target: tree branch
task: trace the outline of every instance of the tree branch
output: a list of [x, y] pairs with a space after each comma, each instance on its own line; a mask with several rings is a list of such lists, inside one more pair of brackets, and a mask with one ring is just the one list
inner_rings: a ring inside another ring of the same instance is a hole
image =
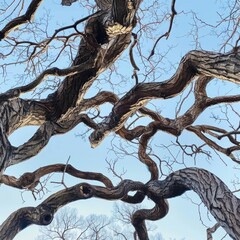
[[80, 171], [69, 164], [65, 165], [66, 164], [52, 164], [54, 165], [50, 165], [42, 167], [38, 169], [33, 172], [27, 172], [17, 179], [15, 177], [6, 175], [2, 175], [0, 179], [0, 182], [6, 185], [17, 188], [21, 189], [25, 189], [34, 190], [34, 189], [40, 181], [41, 178], [47, 174], [59, 172], [66, 173], [77, 178], [92, 180], [94, 180], [102, 182], [106, 187], [111, 188], [113, 187], [111, 180], [102, 174], [101, 173], [87, 172]]
[[50, 224], [53, 218], [56, 211], [60, 208], [69, 203], [77, 200], [81, 200], [88, 199], [93, 197], [104, 198], [102, 199], [113, 200], [120, 199], [127, 195], [129, 191], [133, 191], [140, 190], [144, 191], [145, 185], [139, 182], [135, 182], [130, 180], [124, 180], [117, 186], [113, 188], [107, 188], [103, 187], [95, 186], [85, 183], [78, 184], [70, 188], [62, 190], [52, 195], [35, 208], [33, 207], [23, 208], [18, 210], [10, 215], [3, 223], [0, 227], [0, 233], [2, 240], [10, 240], [14, 238], [16, 234], [32, 224], [42, 225], [46, 225]]
[[138, 210], [132, 215], [132, 219], [131, 220], [134, 227], [140, 240], [147, 240], [149, 239], [148, 234], [145, 223], [145, 220], [149, 220], [154, 221], [164, 218], [167, 215], [169, 208], [167, 201], [161, 198], [157, 198], [159, 199], [152, 199], [155, 203], [155, 207], [151, 209], [142, 209]]
[[31, 21], [34, 16], [34, 15], [38, 8], [41, 4], [44, 1], [42, 0], [32, 0], [24, 15], [17, 17], [10, 21], [0, 32], [0, 41], [5, 38], [8, 34], [16, 28], [23, 24], [28, 22]]
[[[110, 200], [122, 199], [131, 191], [137, 191], [144, 192], [158, 205], [151, 210], [141, 210], [133, 215], [132, 222], [141, 236], [146, 236], [146, 232], [144, 229], [144, 220], [147, 219], [153, 220], [162, 218], [168, 213], [168, 206], [163, 199], [174, 197], [182, 195], [185, 191], [190, 190], [195, 191], [212, 214], [219, 223], [233, 239], [237, 240], [240, 232], [240, 225], [237, 220], [239, 213], [240, 200], [234, 196], [225, 184], [221, 180], [211, 173], [203, 169], [191, 168], [187, 168], [175, 172], [171, 174], [164, 180], [157, 180], [151, 181], [146, 184], [129, 180], [123, 180], [116, 187], [110, 188], [96, 186], [84, 183], [78, 184], [70, 188], [59, 191], [51, 196], [35, 208], [26, 208], [20, 209], [9, 216], [9, 217], [0, 227], [0, 233], [4, 240], [12, 239], [17, 233], [32, 224], [45, 225], [50, 223], [55, 212], [61, 207], [73, 201], [95, 197]], [[10, 239], [5, 237], [10, 235]], [[139, 239], [148, 239], [143, 237]]]
[[153, 196], [165, 198], [169, 198], [178, 196], [182, 194], [188, 190], [193, 190], [198, 194], [202, 201], [217, 221], [233, 239], [237, 240], [240, 235], [240, 224], [238, 220], [238, 217], [240, 213], [240, 200], [235, 196], [232, 193], [224, 183], [217, 177], [211, 173], [206, 170], [195, 168], [187, 168], [175, 172], [169, 175], [165, 180], [161, 181], [152, 181], [147, 184], [150, 196]]
[[[128, 118], [139, 109], [145, 105], [149, 100], [159, 98], [165, 99], [173, 97], [182, 92], [195, 77], [199, 75], [205, 76], [208, 83], [209, 78], [218, 78], [238, 83], [240, 75], [240, 66], [238, 63], [238, 59], [240, 56], [240, 50], [236, 53], [232, 52], [232, 51], [225, 54], [202, 51], [191, 51], [182, 59], [178, 68], [173, 77], [166, 81], [158, 83], [142, 83], [138, 84], [122, 97], [114, 106], [107, 119], [99, 125], [99, 128], [92, 133], [89, 139], [92, 147], [96, 147], [111, 131], [116, 131], [120, 129]], [[225, 71], [226, 64], [228, 67], [228, 71]]]

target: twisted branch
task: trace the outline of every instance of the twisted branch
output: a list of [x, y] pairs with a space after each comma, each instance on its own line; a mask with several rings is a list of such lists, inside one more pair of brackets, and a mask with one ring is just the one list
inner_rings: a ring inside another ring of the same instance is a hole
[[0, 179], [0, 182], [6, 185], [17, 188], [22, 189], [26, 189], [33, 190], [37, 185], [42, 177], [51, 173], [62, 172], [62, 173], [66, 173], [77, 178], [92, 180], [94, 180], [102, 182], [106, 187], [111, 188], [113, 187], [111, 180], [102, 174], [101, 173], [89, 172], [80, 171], [69, 164], [65, 165], [66, 164], [52, 164], [54, 165], [50, 165], [42, 167], [38, 169], [33, 172], [27, 172], [17, 179], [15, 177], [6, 175], [2, 175]]
[[149, 239], [148, 234], [145, 223], [145, 220], [149, 220], [154, 221], [159, 220], [163, 218], [167, 215], [169, 208], [168, 204], [166, 200], [159, 198], [161, 199], [152, 199], [155, 203], [155, 207], [151, 209], [142, 209], [138, 210], [132, 215], [132, 219], [131, 220], [134, 227], [140, 240], [147, 240]]
[[10, 240], [14, 238], [18, 232], [19, 232], [32, 224], [42, 225], [46, 225], [50, 224], [57, 210], [67, 204], [74, 201], [79, 200], [83, 200], [88, 199], [94, 197], [100, 198], [108, 200], [113, 200], [120, 199], [127, 195], [129, 191], [134, 191], [139, 190], [144, 191], [145, 185], [139, 182], [135, 182], [130, 180], [123, 180], [118, 186], [111, 188], [101, 187], [92, 185], [85, 183], [78, 184], [70, 188], [62, 190], [52, 195], [36, 207], [30, 207], [22, 208], [11, 214], [3, 223], [0, 227], [0, 234], [2, 240]]
[[[97, 146], [111, 131], [118, 131], [129, 117], [146, 104], [149, 100], [159, 98], [167, 99], [175, 96], [181, 92], [187, 87], [189, 83], [199, 75], [206, 76], [205, 81], [209, 83], [209, 78], [219, 77], [217, 78], [234, 82], [239, 83], [240, 71], [240, 66], [238, 63], [238, 59], [240, 56], [240, 49], [237, 53], [231, 52], [224, 54], [202, 51], [191, 51], [182, 59], [178, 68], [173, 77], [166, 81], [158, 83], [142, 83], [138, 84], [134, 87], [115, 104], [111, 112], [106, 120], [102, 122], [98, 129], [93, 132], [90, 137], [90, 142], [93, 147]], [[229, 66], [228, 71], [223, 70], [226, 64]]]
[[240, 233], [240, 225], [238, 220], [238, 216], [240, 213], [240, 199], [233, 195], [226, 185], [217, 177], [211, 173], [206, 170], [195, 168], [187, 168], [175, 172], [169, 175], [165, 180], [161, 181], [152, 181], [147, 184], [149, 195], [161, 198], [168, 198], [175, 197], [181, 195], [186, 191], [191, 190], [195, 191], [198, 194], [202, 201], [217, 221], [234, 240], [239, 239]]
[[131, 191], [138, 191], [147, 194], [156, 204], [155, 208], [148, 210], [143, 210], [138, 211], [132, 216], [132, 220], [140, 239], [148, 239], [144, 221], [145, 219], [154, 220], [164, 217], [168, 211], [168, 206], [164, 199], [179, 196], [188, 190], [192, 190], [196, 192], [209, 210], [219, 223], [233, 239], [237, 240], [240, 233], [240, 225], [237, 219], [239, 213], [240, 200], [236, 198], [222, 181], [214, 175], [206, 170], [194, 168], [187, 168], [175, 172], [171, 174], [164, 180], [155, 180], [151, 181], [146, 184], [129, 180], [122, 180], [118, 186], [109, 188], [91, 185], [86, 183], [78, 184], [70, 188], [59, 191], [51, 196], [35, 208], [22, 208], [11, 214], [7, 220], [0, 226], [0, 233], [3, 240], [11, 239], [20, 231], [32, 224], [45, 225], [49, 224], [52, 220], [55, 213], [59, 208], [73, 201], [95, 197], [110, 200], [123, 199]]
[[25, 14], [21, 16], [15, 18], [8, 23], [0, 32], [0, 41], [3, 39], [11, 32], [16, 28], [23, 24], [24, 24], [32, 20], [34, 16], [34, 15], [39, 7], [43, 1], [44, 0], [32, 0], [30, 4], [27, 9]]

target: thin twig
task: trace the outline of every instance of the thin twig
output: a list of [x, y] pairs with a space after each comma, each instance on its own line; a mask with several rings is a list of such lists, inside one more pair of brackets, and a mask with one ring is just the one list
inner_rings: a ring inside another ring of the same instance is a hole
[[150, 56], [148, 57], [148, 61], [155, 53], [155, 49], [159, 41], [164, 37], [166, 37], [167, 40], [170, 35], [170, 33], [172, 28], [173, 22], [175, 15], [177, 15], [177, 13], [175, 9], [175, 4], [176, 0], [172, 0], [171, 9], [172, 13], [171, 16], [170, 23], [168, 31], [159, 37], [156, 41], [151, 52]]
[[129, 53], [131, 65], [132, 65], [134, 69], [133, 72], [132, 79], [135, 78], [136, 82], [137, 85], [138, 83], [138, 78], [137, 71], [139, 71], [140, 70], [137, 65], [134, 59], [133, 53], [133, 49], [137, 43], [137, 34], [133, 33], [132, 34], [132, 35], [134, 39], [134, 41], [130, 47]]

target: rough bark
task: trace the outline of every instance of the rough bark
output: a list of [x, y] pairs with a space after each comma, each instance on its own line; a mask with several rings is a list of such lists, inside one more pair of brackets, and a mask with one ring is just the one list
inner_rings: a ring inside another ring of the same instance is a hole
[[175, 197], [180, 195], [184, 192], [188, 190], [193, 190], [198, 194], [202, 201], [217, 221], [234, 240], [239, 239], [240, 233], [240, 223], [238, 219], [240, 212], [240, 200], [236, 196], [232, 194], [228, 187], [217, 177], [213, 174], [205, 170], [196, 168], [187, 168], [182, 170], [175, 172], [169, 175], [165, 180], [161, 181], [155, 181], [149, 182], [148, 187], [148, 191], [151, 196], [155, 196], [164, 198], [168, 198]]
[[120, 129], [128, 118], [135, 112], [146, 104], [149, 100], [158, 98], [163, 99], [172, 98], [184, 90], [189, 84], [192, 81], [199, 75], [206, 76], [206, 80], [209, 81], [209, 78], [217, 78], [237, 83], [239, 83], [240, 69], [239, 61], [240, 55], [240, 49], [235, 50], [225, 54], [202, 51], [191, 51], [182, 59], [176, 72], [170, 79], [159, 83], [139, 83], [115, 104], [111, 112], [106, 120], [102, 122], [98, 129], [94, 131], [90, 137], [90, 141], [93, 147], [97, 146], [111, 131], [116, 131]]
[[[59, 69], [55, 68], [46, 70], [36, 79], [31, 84], [13, 89], [1, 95], [0, 99], [2, 100], [1, 108], [2, 130], [2, 146], [1, 150], [0, 167], [1, 172], [4, 172], [5, 168], [13, 164], [18, 163], [35, 155], [45, 146], [53, 135], [66, 132], [70, 130], [75, 126], [82, 121], [82, 116], [78, 114], [85, 110], [82, 104], [84, 95], [97, 77], [101, 73], [113, 64], [130, 43], [131, 31], [132, 27], [124, 30], [120, 29], [120, 32], [116, 32], [109, 37], [106, 32], [109, 21], [115, 23], [118, 19], [108, 14], [113, 10], [109, 9], [109, 12], [103, 11], [98, 12], [92, 17], [88, 21], [85, 28], [85, 33], [79, 47], [78, 53], [71, 68], [65, 69]], [[48, 98], [40, 101], [25, 100], [18, 98], [20, 94], [33, 89], [48, 75], [66, 76], [58, 90], [54, 93], [49, 95]], [[7, 136], [19, 127], [28, 125], [41, 125], [37, 131], [30, 140], [18, 147], [14, 147], [7, 141]], [[13, 26], [19, 26], [23, 22], [17, 18], [12, 21]], [[38, 5], [34, 7], [29, 6], [31, 14], [35, 12]], [[2, 31], [6, 28], [12, 30], [14, 29], [7, 26]], [[34, 0], [31, 4], [38, 4]], [[131, 26], [132, 21], [128, 22]], [[114, 23], [111, 27], [115, 27]]]
[[[145, 220], [155, 220], [163, 218], [168, 212], [167, 198], [179, 196], [189, 189], [196, 192], [217, 221], [233, 239], [239, 239], [240, 234], [239, 211], [239, 199], [234, 196], [221, 180], [206, 170], [190, 168], [171, 173], [164, 181], [159, 181], [159, 170], [157, 165], [147, 153], [148, 142], [159, 131], [164, 131], [178, 137], [184, 129], [195, 134], [210, 147], [231, 157], [235, 162], [240, 163], [233, 154], [235, 150], [240, 150], [240, 144], [233, 132], [207, 125], [192, 126], [194, 122], [205, 109], [216, 104], [240, 101], [240, 95], [210, 98], [206, 92], [207, 85], [214, 78], [230, 81], [239, 84], [240, 70], [240, 49], [235, 47], [233, 51], [224, 54], [205, 51], [191, 51], [182, 59], [176, 72], [170, 79], [162, 82], [138, 83], [120, 99], [114, 94], [102, 91], [92, 98], [84, 99], [85, 94], [99, 75], [113, 64], [130, 44], [132, 30], [136, 23], [136, 16], [141, 0], [128, 1], [115, 0], [111, 1], [97, 0], [96, 4], [100, 10], [78, 22], [87, 21], [83, 34], [76, 30], [77, 22], [71, 26], [82, 37], [76, 57], [73, 62], [71, 67], [65, 69], [51, 68], [46, 70], [29, 84], [14, 88], [0, 95], [0, 182], [12, 187], [34, 191], [43, 176], [53, 172], [61, 172], [78, 178], [98, 181], [105, 186], [96, 186], [86, 183], [82, 183], [55, 193], [35, 208], [31, 207], [20, 209], [10, 215], [0, 227], [0, 235], [3, 240], [13, 239], [16, 234], [31, 224], [46, 225], [51, 222], [56, 211], [61, 207], [73, 201], [86, 199], [94, 197], [110, 200], [120, 200], [130, 203], [140, 203], [147, 195], [156, 205], [151, 209], [141, 209], [132, 216], [132, 222], [140, 239], [145, 240], [149, 238], [145, 225]], [[6, 168], [35, 156], [49, 141], [53, 135], [66, 133], [80, 123], [84, 123], [94, 130], [90, 137], [90, 142], [94, 148], [111, 132], [115, 132], [121, 137], [129, 141], [135, 139], [139, 140], [138, 156], [140, 161], [147, 166], [150, 173], [150, 180], [146, 184], [129, 180], [124, 180], [114, 187], [109, 178], [99, 173], [79, 171], [70, 165], [50, 165], [39, 169], [31, 173], [25, 173], [19, 178], [3, 174]], [[173, 119], [166, 118], [143, 106], [151, 99], [164, 99], [171, 98], [181, 93], [192, 81], [196, 81], [194, 91], [195, 102], [184, 114]], [[20, 95], [34, 89], [50, 75], [65, 77], [59, 88], [45, 99], [37, 101], [29, 99], [21, 99]], [[0, 40], [4, 39], [16, 28], [32, 19], [42, 1], [33, 0], [23, 15], [15, 18], [0, 31]], [[28, 141], [20, 146], [12, 146], [7, 137], [21, 126], [38, 125], [39, 129]], [[112, 103], [113, 107], [110, 113], [101, 123], [97, 123], [85, 113], [89, 108], [97, 107], [106, 102]], [[153, 120], [146, 126], [138, 126], [132, 129], [125, 128], [124, 123], [137, 111]], [[206, 137], [206, 132], [220, 140], [227, 137], [232, 145], [226, 148]], [[71, 5], [75, 0], [65, 0], [62, 4]], [[172, 7], [173, 17], [176, 13], [173, 0]], [[128, 193], [133, 191], [137, 192], [132, 196]], [[172, 16], [169, 32], [172, 26]]]
[[145, 210], [143, 209], [136, 212], [132, 218], [132, 222], [141, 240], [148, 239], [148, 235], [145, 226], [145, 220], [155, 220], [163, 218], [168, 213], [168, 204], [164, 199], [175, 197], [182, 195], [185, 191], [192, 190], [196, 192], [211, 213], [231, 237], [236, 240], [240, 237], [240, 224], [238, 220], [240, 200], [234, 196], [225, 184], [213, 174], [203, 169], [191, 168], [187, 168], [175, 172], [171, 174], [164, 180], [153, 180], [145, 184], [128, 180], [123, 180], [120, 184], [115, 187], [108, 188], [82, 183], [55, 193], [34, 209], [33, 207], [19, 209], [10, 215], [8, 219], [0, 226], [0, 233], [3, 240], [11, 240], [20, 231], [32, 224], [45, 225], [49, 224], [52, 220], [56, 211], [61, 207], [73, 201], [86, 199], [94, 197], [100, 198], [108, 200], [124, 199], [130, 191], [140, 191], [154, 201], [156, 205], [153, 209]]
[[54, 194], [44, 201], [38, 206], [36, 208], [32, 207], [20, 209], [10, 215], [0, 227], [0, 235], [2, 240], [10, 240], [14, 238], [16, 234], [32, 224], [43, 225], [50, 224], [54, 216], [54, 213], [61, 207], [69, 203], [77, 200], [86, 199], [93, 197], [102, 198], [108, 200], [113, 200], [120, 199], [127, 195], [129, 191], [144, 190], [145, 186], [142, 183], [129, 180], [125, 180], [117, 186], [113, 188], [107, 188], [103, 187], [95, 186], [85, 183], [78, 184], [72, 187], [58, 192]]

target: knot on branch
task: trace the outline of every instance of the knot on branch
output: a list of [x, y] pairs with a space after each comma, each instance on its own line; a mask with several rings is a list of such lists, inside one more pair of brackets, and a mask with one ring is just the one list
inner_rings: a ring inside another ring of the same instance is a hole
[[33, 173], [26, 172], [28, 173], [24, 173], [19, 179], [19, 182], [22, 188], [26, 188], [27, 189], [32, 190], [38, 185], [39, 181], [39, 179], [36, 179], [35, 174]]
[[54, 212], [52, 208], [44, 204], [45, 205], [38, 205], [40, 206], [36, 209], [37, 211], [35, 213], [39, 214], [38, 215], [38, 218], [37, 215], [35, 220], [34, 220], [34, 211], [32, 214], [32, 215], [31, 219], [32, 218], [31, 222], [36, 224], [39, 225], [49, 225], [52, 221], [54, 217]]
[[93, 193], [93, 191], [91, 187], [89, 186], [91, 185], [83, 184], [82, 184], [79, 189], [80, 193], [80, 195], [84, 197], [84, 198], [88, 198], [92, 197]]
[[49, 213], [43, 213], [41, 216], [40, 221], [40, 225], [47, 225], [51, 223], [53, 219], [53, 214]]
[[102, 127], [97, 129], [90, 135], [89, 140], [92, 148], [95, 148], [96, 147], [101, 143], [108, 133], [108, 130], [107, 132], [105, 128], [102, 124]]

